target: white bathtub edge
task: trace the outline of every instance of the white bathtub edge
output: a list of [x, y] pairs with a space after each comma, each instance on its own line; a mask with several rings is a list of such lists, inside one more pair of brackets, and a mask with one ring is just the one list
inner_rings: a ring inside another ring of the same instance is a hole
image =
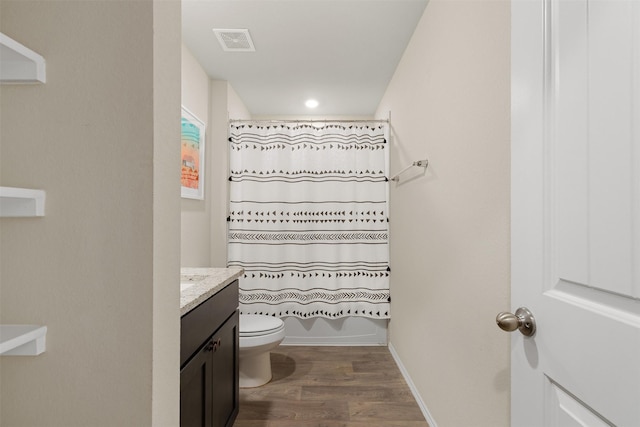
[[316, 318], [312, 319], [300, 319], [293, 317], [283, 318], [286, 336], [281, 345], [302, 346], [386, 346], [388, 341], [388, 321], [384, 319], [373, 319], [354, 317], [335, 319]]

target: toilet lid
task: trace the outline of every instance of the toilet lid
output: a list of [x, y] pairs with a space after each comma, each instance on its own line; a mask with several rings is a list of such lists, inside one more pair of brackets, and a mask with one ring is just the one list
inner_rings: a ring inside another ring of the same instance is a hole
[[276, 331], [283, 328], [284, 324], [281, 319], [273, 316], [259, 315], [240, 315], [239, 326], [239, 336], [245, 336], [260, 335]]

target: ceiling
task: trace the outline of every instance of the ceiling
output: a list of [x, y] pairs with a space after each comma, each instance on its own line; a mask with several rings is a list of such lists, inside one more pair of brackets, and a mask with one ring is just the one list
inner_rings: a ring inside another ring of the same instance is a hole
[[[182, 23], [183, 41], [211, 78], [229, 81], [253, 116], [296, 115], [335, 115], [368, 116], [373, 115], [424, 10], [428, 0], [182, 0]], [[256, 52], [225, 52], [214, 34], [214, 29], [248, 29]], [[314, 109], [308, 109], [303, 103], [310, 98], [316, 99], [320, 105]]]

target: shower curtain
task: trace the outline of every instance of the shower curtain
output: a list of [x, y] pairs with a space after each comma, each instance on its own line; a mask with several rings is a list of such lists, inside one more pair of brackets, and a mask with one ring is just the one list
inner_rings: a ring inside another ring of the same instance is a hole
[[230, 123], [230, 174], [228, 230], [228, 265], [244, 268], [245, 274], [240, 283], [240, 313], [306, 318], [315, 317], [336, 318], [348, 316], [390, 318], [388, 223], [388, 127], [386, 123], [365, 124], [269, 123]]

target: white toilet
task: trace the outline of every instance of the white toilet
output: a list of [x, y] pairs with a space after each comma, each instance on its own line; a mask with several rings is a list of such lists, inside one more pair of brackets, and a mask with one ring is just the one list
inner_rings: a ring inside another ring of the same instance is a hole
[[249, 315], [241, 314], [239, 322], [239, 384], [241, 388], [257, 387], [268, 383], [272, 378], [270, 358], [270, 351], [279, 345], [285, 337], [284, 321], [276, 317], [263, 315]]

